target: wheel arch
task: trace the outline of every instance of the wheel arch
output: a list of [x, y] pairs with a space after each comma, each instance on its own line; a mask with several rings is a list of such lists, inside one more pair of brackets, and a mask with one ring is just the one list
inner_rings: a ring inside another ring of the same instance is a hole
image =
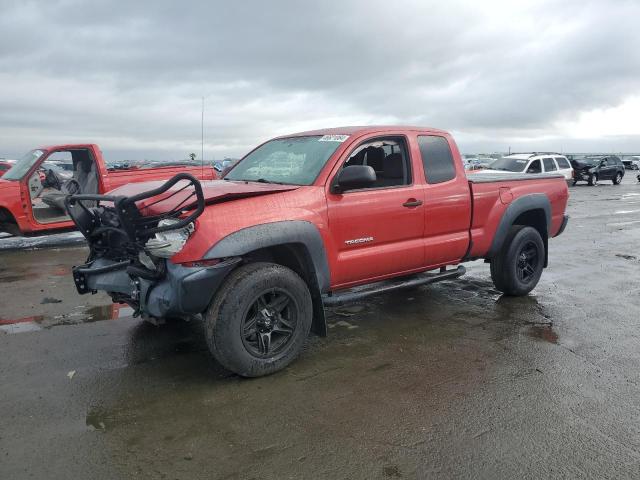
[[311, 222], [299, 220], [291, 220], [262, 224], [241, 229], [225, 237], [213, 246], [205, 255], [204, 259], [239, 257], [249, 261], [269, 261], [288, 267], [301, 276], [308, 286], [312, 297], [314, 314], [312, 332], [325, 336], [327, 332], [326, 321], [322, 299], [322, 293], [329, 291], [330, 279], [329, 266], [323, 240], [318, 228]]
[[488, 260], [492, 258], [500, 251], [509, 232], [512, 226], [517, 225], [521, 225], [530, 226], [536, 229], [541, 235], [545, 249], [545, 257], [544, 266], [548, 266], [548, 238], [551, 227], [551, 205], [548, 198], [545, 194], [539, 193], [522, 196], [511, 203], [504, 212], [496, 230], [494, 238], [490, 249], [487, 255]]
[[20, 229], [16, 219], [10, 210], [4, 206], [0, 206], [0, 231], [5, 231], [10, 234], [18, 236], [21, 235]]

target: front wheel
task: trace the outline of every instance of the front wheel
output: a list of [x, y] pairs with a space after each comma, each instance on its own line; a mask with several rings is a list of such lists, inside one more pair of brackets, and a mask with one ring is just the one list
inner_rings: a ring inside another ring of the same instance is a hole
[[591, 186], [597, 186], [598, 182], [598, 176], [597, 174], [593, 174], [589, 177], [588, 184]]
[[205, 334], [210, 351], [220, 364], [233, 372], [246, 377], [256, 377], [271, 374], [285, 367], [299, 355], [309, 333], [312, 321], [312, 299], [307, 285], [295, 272], [281, 265], [260, 262], [244, 265], [231, 273], [215, 297], [205, 315]]
[[490, 262], [491, 277], [496, 288], [506, 294], [514, 296], [522, 296], [528, 294], [537, 284], [541, 276], [544, 267], [545, 249], [540, 233], [534, 228], [529, 226], [513, 226], [510, 231], [499, 253]]
[[623, 177], [621, 173], [619, 172], [618, 172], [615, 177], [612, 181], [614, 185], [619, 185], [621, 182]]

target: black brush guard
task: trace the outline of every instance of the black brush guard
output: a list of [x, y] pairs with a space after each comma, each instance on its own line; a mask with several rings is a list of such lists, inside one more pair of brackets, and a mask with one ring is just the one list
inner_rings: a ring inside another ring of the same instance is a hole
[[[65, 200], [67, 212], [80, 231], [87, 239], [90, 249], [90, 253], [86, 264], [72, 268], [77, 291], [82, 294], [95, 290], [88, 285], [87, 275], [99, 275], [124, 269], [129, 277], [150, 280], [158, 280], [164, 276], [164, 262], [158, 262], [156, 270], [152, 270], [140, 263], [139, 254], [145, 251], [145, 243], [157, 233], [184, 228], [197, 219], [204, 211], [205, 201], [201, 184], [195, 177], [185, 172], [176, 175], [159, 187], [133, 196], [122, 196], [91, 194], [81, 194], [68, 196]], [[180, 194], [185, 196], [176, 206], [160, 214], [144, 216], [136, 203], [155, 197], [159, 197], [141, 208], [145, 209]], [[158, 226], [159, 222], [166, 219], [174, 219], [178, 221], [170, 225]], [[179, 188], [171, 189], [180, 182], [185, 182]], [[126, 302], [131, 299], [123, 298]]]
[[[133, 196], [118, 196], [94, 194], [80, 194], [68, 196], [65, 200], [65, 206], [68, 213], [83, 235], [89, 239], [94, 234], [95, 228], [99, 226], [96, 221], [94, 207], [89, 208], [82, 202], [95, 202], [96, 206], [100, 206], [101, 202], [108, 202], [113, 203], [113, 210], [119, 221], [120, 228], [125, 232], [130, 241], [135, 243], [146, 240], [160, 232], [179, 229], [188, 225], [201, 215], [205, 207], [205, 201], [201, 183], [193, 176], [186, 173], [179, 173], [159, 187]], [[144, 208], [165, 201], [192, 186], [193, 191], [174, 208], [159, 215], [143, 216], [135, 203], [143, 200], [162, 195], [169, 191], [174, 185], [183, 180], [187, 183], [169, 194], [160, 198], [154, 202], [147, 204]], [[192, 210], [195, 201], [195, 210], [186, 217], [181, 219], [176, 224], [158, 227], [158, 222], [164, 219], [177, 218], [186, 211]], [[83, 213], [87, 218], [80, 217]]]

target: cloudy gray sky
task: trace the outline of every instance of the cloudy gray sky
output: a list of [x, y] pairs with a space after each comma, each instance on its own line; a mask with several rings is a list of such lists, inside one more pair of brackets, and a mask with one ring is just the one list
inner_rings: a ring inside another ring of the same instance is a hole
[[406, 123], [433, 126], [453, 131], [464, 151], [547, 148], [567, 151], [604, 150], [640, 151], [640, 1], [539, 0], [535, 1], [398, 1], [358, 0], [324, 1], [150, 1], [0, 0], [0, 156], [14, 156], [39, 144], [79, 141], [100, 143], [109, 158], [185, 158], [190, 151], [200, 152], [201, 97], [205, 95], [205, 158], [241, 155], [258, 142], [275, 135], [324, 126], [382, 123]]

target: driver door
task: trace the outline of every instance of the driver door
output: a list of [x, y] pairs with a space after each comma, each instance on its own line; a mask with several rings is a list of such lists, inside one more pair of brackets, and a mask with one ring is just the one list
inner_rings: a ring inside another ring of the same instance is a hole
[[[424, 265], [424, 187], [415, 183], [413, 160], [410, 155], [406, 137], [402, 136], [379, 137], [362, 142], [343, 159], [340, 169], [334, 172], [327, 186], [327, 201], [329, 222], [333, 235], [335, 258], [331, 258], [332, 287], [345, 287], [400, 273], [418, 269]], [[376, 182], [368, 187], [336, 193], [332, 193], [330, 185], [343, 167], [356, 164], [371, 166], [376, 172]]]
[[609, 180], [613, 179], [615, 170], [615, 163], [609, 156], [601, 160], [602, 165], [599, 170], [599, 180]]

